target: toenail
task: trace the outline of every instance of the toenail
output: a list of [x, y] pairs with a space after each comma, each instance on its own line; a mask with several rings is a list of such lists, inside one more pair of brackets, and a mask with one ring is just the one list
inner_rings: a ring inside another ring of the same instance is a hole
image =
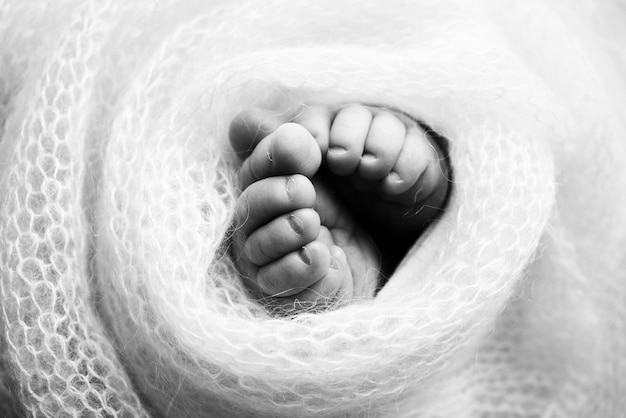
[[334, 269], [335, 270], [339, 270], [340, 267], [338, 262], [336, 258], [332, 256], [331, 255], [330, 262], [330, 268]]
[[396, 172], [393, 171], [389, 173], [388, 178], [391, 182], [396, 183], [401, 183], [402, 181], [400, 175]]
[[296, 181], [292, 175], [287, 181], [286, 186], [286, 190], [288, 198], [290, 201], [294, 199], [296, 190]]
[[335, 154], [342, 154], [348, 151], [347, 150], [345, 147], [337, 146], [333, 146], [328, 149], [329, 154], [331, 152]]
[[304, 232], [304, 222], [295, 215], [291, 214], [289, 216], [288, 214], [288, 219], [289, 223], [292, 228], [297, 234], [302, 235]]
[[364, 153], [361, 158], [362, 161], [365, 162], [374, 162], [378, 159], [374, 154], [368, 153]]
[[302, 247], [299, 253], [300, 257], [302, 260], [306, 265], [310, 265], [312, 260], [311, 259], [310, 252], [307, 247]]

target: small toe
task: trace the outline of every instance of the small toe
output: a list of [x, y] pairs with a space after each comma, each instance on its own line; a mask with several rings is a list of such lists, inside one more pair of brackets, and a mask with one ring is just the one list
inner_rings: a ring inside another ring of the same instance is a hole
[[319, 241], [313, 241], [300, 249], [299, 251], [292, 252], [276, 261], [263, 267], [258, 270], [256, 278], [258, 285], [263, 293], [272, 297], [287, 297], [301, 292], [323, 278], [327, 273], [330, 263], [330, 252], [327, 246]]
[[365, 143], [372, 119], [372, 115], [370, 110], [363, 106], [357, 105], [352, 105], [341, 109], [337, 114], [333, 122], [330, 130], [329, 147], [327, 154], [327, 163], [330, 171], [339, 176], [346, 176], [352, 174], [358, 166], [365, 146]]
[[352, 273], [345, 253], [340, 247], [334, 245], [330, 247], [330, 254], [331, 256], [329, 269], [325, 277], [316, 283], [310, 288], [312, 292], [327, 303], [332, 303], [338, 306], [351, 302], [354, 295], [354, 286]]
[[417, 127], [410, 127], [407, 131], [406, 137], [404, 143], [397, 160], [390, 173], [383, 180], [381, 187], [381, 191], [385, 194], [397, 197], [393, 201], [397, 200], [399, 196], [411, 189], [415, 191], [422, 185], [417, 182], [437, 157], [436, 153], [432, 146], [427, 140], [423, 131]]
[[316, 200], [315, 188], [309, 179], [304, 176], [297, 174], [291, 176], [271, 177], [255, 182], [243, 191], [237, 202], [234, 218], [234, 225], [238, 233], [248, 237], [254, 231], [277, 217], [302, 208], [312, 208]]
[[267, 300], [267, 306], [272, 310], [280, 313], [284, 315], [288, 314], [292, 315], [305, 312], [318, 312], [331, 309], [335, 309], [350, 302], [353, 298], [353, 285], [352, 276], [346, 256], [342, 249], [336, 246], [331, 246], [330, 249], [331, 256], [330, 265], [326, 274], [317, 282], [299, 293], [285, 297], [275, 298]]
[[333, 245], [330, 249], [331, 255], [330, 265], [327, 272], [322, 279], [303, 291], [288, 298], [282, 302], [283, 306], [289, 311], [319, 311], [337, 308], [352, 301], [353, 297], [353, 278], [345, 254], [341, 248]]
[[367, 137], [363, 154], [357, 170], [357, 174], [367, 180], [379, 180], [388, 175], [396, 162], [401, 151], [406, 135], [406, 129], [404, 123], [387, 111], [380, 111], [375, 115], [370, 127]]
[[300, 209], [277, 218], [253, 232], [248, 238], [244, 246], [244, 253], [252, 263], [258, 266], [263, 266], [305, 246], [316, 239], [319, 233], [320, 227], [320, 218], [316, 211], [312, 209]]

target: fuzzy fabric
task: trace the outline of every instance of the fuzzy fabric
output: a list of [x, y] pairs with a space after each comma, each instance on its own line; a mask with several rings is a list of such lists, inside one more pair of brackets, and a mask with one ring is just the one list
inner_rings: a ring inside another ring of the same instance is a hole
[[[1, 1], [0, 5], [0, 416], [326, 417], [353, 416], [434, 417], [624, 417], [626, 406], [626, 117], [625, 5], [619, 1], [410, 0], [228, 1]], [[313, 100], [340, 103], [353, 101], [392, 106], [420, 118], [448, 138], [455, 181], [446, 214], [416, 243], [380, 294], [339, 309], [287, 319], [273, 317], [248, 297], [226, 251], [236, 189], [237, 162], [225, 137], [232, 117], [249, 106], [269, 104], [287, 109]]]

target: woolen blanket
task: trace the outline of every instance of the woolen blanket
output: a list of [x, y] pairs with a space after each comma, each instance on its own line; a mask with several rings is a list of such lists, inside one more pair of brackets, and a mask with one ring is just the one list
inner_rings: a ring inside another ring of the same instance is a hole
[[[623, 417], [626, 410], [626, 117], [626, 9], [622, 1], [433, 1], [321, 0], [310, 3], [290, 1], [0, 1], [0, 416], [327, 417], [362, 416], [423, 417]], [[397, 108], [425, 122], [448, 140], [454, 180], [446, 213], [417, 241], [379, 294], [337, 309], [287, 318], [273, 316], [247, 295], [228, 252], [239, 162], [227, 144], [228, 125], [236, 113], [256, 105], [290, 109], [313, 101], [334, 103], [362, 102]]]

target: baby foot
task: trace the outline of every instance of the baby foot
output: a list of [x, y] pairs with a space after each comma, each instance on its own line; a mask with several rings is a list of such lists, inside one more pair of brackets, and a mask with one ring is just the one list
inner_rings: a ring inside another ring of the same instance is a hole
[[[353, 271], [343, 250], [333, 236], [332, 229], [343, 221], [350, 227], [353, 222], [341, 212], [342, 208], [334, 204], [333, 210], [320, 213], [316, 210], [317, 202], [333, 199], [311, 180], [320, 167], [322, 158], [320, 148], [309, 132], [300, 125], [289, 123], [280, 125], [269, 117], [259, 117], [258, 113], [248, 112], [238, 116], [231, 125], [230, 138], [233, 148], [244, 160], [239, 174], [243, 191], [239, 198], [235, 219], [235, 235], [233, 249], [239, 269], [249, 279], [249, 284], [255, 296], [282, 310], [324, 306], [331, 302], [350, 300], [360, 288], [354, 289]], [[373, 248], [359, 249], [364, 254], [373, 253]], [[336, 224], [328, 223], [329, 216]], [[322, 194], [318, 196], [317, 190], [322, 190]], [[361, 274], [360, 269], [353, 270]]]
[[334, 113], [322, 106], [306, 107], [294, 121], [301, 124], [314, 135], [326, 160], [324, 177], [336, 188], [356, 217], [375, 240], [383, 256], [383, 270], [388, 272], [393, 269], [416, 239], [443, 210], [448, 192], [448, 167], [439, 144], [432, 138], [437, 134], [425, 131], [424, 127], [404, 114], [381, 108], [359, 105], [348, 105]]
[[[354, 105], [341, 108], [337, 113], [324, 106], [309, 106], [293, 120], [299, 124], [287, 123], [267, 111], [256, 109], [241, 114], [231, 123], [230, 137], [233, 148], [244, 160], [240, 174], [242, 193], [236, 226], [239, 232], [235, 247], [240, 269], [252, 280], [260, 294], [312, 302], [328, 299], [339, 293], [347, 300], [356, 295], [364, 295], [378, 279], [379, 270], [391, 271], [417, 237], [442, 210], [448, 190], [447, 167], [438, 146], [417, 123], [404, 115], [378, 108]], [[287, 194], [288, 183], [299, 199], [290, 204], [275, 197]], [[381, 261], [370, 236], [374, 239], [383, 256]]]

